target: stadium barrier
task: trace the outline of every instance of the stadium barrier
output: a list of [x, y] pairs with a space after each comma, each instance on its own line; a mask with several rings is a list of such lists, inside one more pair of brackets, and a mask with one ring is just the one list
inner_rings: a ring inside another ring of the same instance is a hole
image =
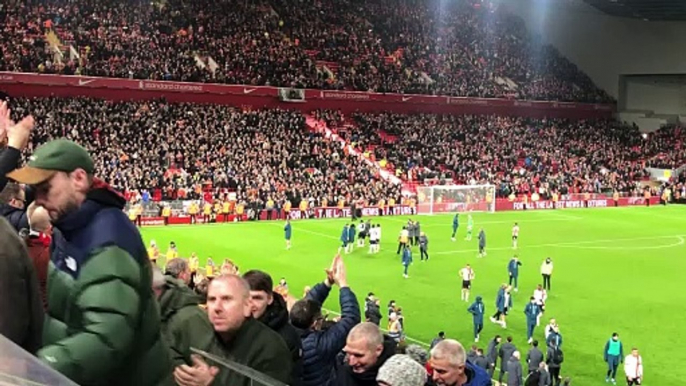
[[[613, 198], [596, 198], [587, 200], [580, 199], [574, 200], [559, 200], [555, 206], [553, 201], [546, 200], [526, 203], [519, 201], [510, 201], [506, 199], [496, 199], [496, 211], [535, 210], [572, 208], [588, 208], [611, 207], [615, 206]], [[297, 209], [291, 210], [289, 219], [296, 220], [308, 218], [313, 219], [338, 218], [351, 218], [351, 211], [349, 207], [343, 208], [329, 207], [325, 208], [317, 207], [308, 209], [304, 212]], [[392, 210], [388, 207], [381, 209], [377, 207], [368, 207], [360, 208], [362, 217], [393, 216], [412, 215], [416, 214], [415, 208], [403, 205], [396, 205]], [[645, 197], [619, 197], [617, 205], [622, 207], [631, 206], [642, 206], [646, 204]], [[223, 215], [219, 214], [216, 219], [216, 223], [244, 221], [248, 220], [248, 214], [239, 216], [234, 214]], [[157, 226], [164, 225], [164, 218], [159, 216], [145, 217], [141, 219], [141, 226]], [[191, 224], [191, 217], [187, 215], [172, 215], [168, 221], [169, 225]], [[285, 213], [281, 210], [273, 210], [271, 220], [285, 220]], [[266, 210], [260, 210], [259, 215], [259, 220], [265, 220], [269, 218]], [[660, 204], [660, 198], [655, 196], [650, 198], [650, 206]], [[204, 222], [201, 214], [197, 214], [196, 223], [200, 224]], [[435, 205], [453, 205], [447, 203]], [[442, 213], [451, 213], [447, 210]], [[439, 210], [433, 213], [441, 213]]]
[[303, 103], [290, 103], [279, 99], [279, 87], [231, 85], [126, 79], [4, 72], [0, 72], [0, 88], [12, 97], [89, 97], [116, 100], [145, 100], [163, 98], [171, 102], [225, 104], [247, 108], [274, 108], [299, 109], [308, 113], [316, 109], [340, 110], [345, 113], [387, 111], [406, 114], [418, 112], [448, 114], [490, 114], [523, 116], [535, 118], [569, 118], [574, 119], [611, 118], [615, 110], [615, 105], [546, 101], [529, 101], [506, 99], [457, 97], [426, 95], [390, 94], [363, 92], [305, 89]]
[[[611, 198], [597, 198], [586, 200], [581, 199], [573, 200], [560, 200], [556, 202], [545, 200], [525, 203], [520, 201], [496, 200], [496, 211], [529, 210], [557, 209], [572, 208], [587, 208], [610, 207], [614, 207], [616, 202]], [[617, 202], [617, 206], [625, 207], [626, 206], [641, 206], [646, 204], [646, 199], [642, 197], [620, 197]], [[650, 198], [650, 205], [656, 205], [660, 203], [659, 197], [655, 196]]]

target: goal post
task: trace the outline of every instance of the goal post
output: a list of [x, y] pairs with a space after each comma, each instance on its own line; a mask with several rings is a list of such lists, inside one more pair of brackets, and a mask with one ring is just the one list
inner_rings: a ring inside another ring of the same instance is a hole
[[495, 185], [434, 185], [432, 186], [417, 186], [417, 213], [431, 215], [435, 214], [461, 212], [495, 212]]

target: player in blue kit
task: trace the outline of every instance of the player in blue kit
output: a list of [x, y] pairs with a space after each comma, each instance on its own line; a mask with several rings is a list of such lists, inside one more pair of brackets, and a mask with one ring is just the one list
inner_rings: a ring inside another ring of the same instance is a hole
[[338, 250], [339, 255], [340, 253], [342, 248], [343, 249], [347, 251], [349, 228], [348, 224], [345, 224], [344, 226], [340, 237], [341, 245]]
[[453, 218], [452, 223], [452, 234], [451, 239], [453, 242], [456, 241], [456, 237], [457, 231], [459, 227], [459, 215], [460, 214], [456, 213]]
[[291, 247], [291, 245], [292, 227], [290, 222], [287, 218], [284, 228], [284, 234], [286, 242], [286, 248], [288, 251]]

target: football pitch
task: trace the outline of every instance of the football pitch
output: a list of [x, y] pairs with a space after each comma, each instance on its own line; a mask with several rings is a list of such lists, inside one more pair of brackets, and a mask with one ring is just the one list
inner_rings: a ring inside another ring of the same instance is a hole
[[[381, 253], [369, 255], [365, 246], [344, 257], [350, 285], [362, 306], [366, 293], [372, 292], [381, 299], [382, 327], [387, 325], [386, 305], [393, 299], [404, 310], [405, 332], [411, 341], [427, 343], [440, 331], [470, 347], [473, 343], [471, 315], [466, 311], [468, 304], [460, 300], [461, 281], [457, 272], [468, 262], [475, 272], [470, 301], [480, 294], [484, 299], [487, 317], [495, 312], [495, 297], [500, 284], [507, 282], [507, 262], [516, 253], [522, 262], [518, 293], [512, 292], [514, 304], [505, 329], [486, 320], [478, 346], [485, 350], [490, 339], [497, 334], [511, 336], [525, 359], [527, 350], [524, 308], [537, 284], [541, 284], [540, 265], [547, 256], [552, 257], [555, 266], [545, 314], [534, 334], [544, 347], [544, 326], [550, 318], [556, 318], [563, 338], [564, 361], [561, 375], [571, 377], [574, 385], [588, 386], [605, 384], [606, 365], [603, 361], [603, 347], [613, 332], [618, 332], [624, 345], [624, 355], [629, 355], [632, 346], [639, 348], [644, 361], [645, 385], [677, 385], [686, 380], [686, 369], [679, 365], [684, 358], [678, 338], [684, 336], [686, 293], [683, 289], [686, 255], [686, 206], [637, 207], [486, 213], [473, 213], [475, 229], [472, 241], [465, 241], [466, 215], [461, 215], [457, 241], [450, 241], [452, 215], [414, 216], [429, 239], [430, 262], [420, 262], [418, 250], [413, 247], [414, 264], [410, 268], [409, 279], [403, 278], [400, 257], [396, 255], [398, 233], [408, 217], [372, 217], [372, 221], [382, 225]], [[294, 220], [291, 251], [285, 249], [283, 221], [159, 227], [143, 228], [145, 242], [155, 239], [164, 254], [170, 241], [175, 241], [183, 258], [196, 251], [203, 265], [209, 255], [217, 264], [229, 257], [245, 272], [253, 268], [268, 271], [277, 283], [280, 277], [286, 277], [292, 296], [301, 297], [304, 287], [321, 281], [340, 244], [339, 239], [343, 225], [350, 219]], [[487, 234], [487, 258], [477, 258], [477, 233], [482, 226]], [[515, 221], [520, 225], [519, 250], [511, 249], [511, 229]], [[325, 308], [339, 312], [337, 291], [333, 290]], [[617, 379], [619, 384], [625, 384], [621, 367]]]

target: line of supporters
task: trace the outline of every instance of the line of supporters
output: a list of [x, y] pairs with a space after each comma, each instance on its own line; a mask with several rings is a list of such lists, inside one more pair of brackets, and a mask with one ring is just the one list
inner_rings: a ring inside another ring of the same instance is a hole
[[[227, 221], [230, 215], [235, 215], [238, 220], [244, 219], [250, 206], [243, 201], [237, 201], [226, 198], [224, 199], [217, 199], [212, 202], [191, 201], [184, 209], [185, 214], [189, 215], [194, 223], [199, 216], [206, 223], [219, 219]], [[286, 200], [281, 208], [273, 199], [269, 198], [264, 206], [267, 213], [267, 219], [290, 218], [291, 211], [300, 211], [301, 218], [308, 218], [308, 211], [315, 207], [315, 201], [301, 200], [297, 208], [293, 207], [290, 201]], [[417, 201], [413, 198], [402, 197], [398, 202], [393, 198], [379, 200], [376, 206], [380, 209], [387, 209], [392, 212], [397, 203], [416, 209]], [[128, 212], [129, 219], [134, 222], [139, 223], [143, 215], [144, 209], [142, 202], [138, 201], [129, 206]], [[172, 207], [164, 202], [159, 209], [159, 214], [167, 225], [172, 213]], [[335, 207], [343, 210], [349, 203], [344, 199], [339, 199]], [[325, 198], [321, 203], [323, 208], [330, 207], [328, 202]], [[355, 204], [359, 207], [367, 206], [367, 202], [359, 201]]]

